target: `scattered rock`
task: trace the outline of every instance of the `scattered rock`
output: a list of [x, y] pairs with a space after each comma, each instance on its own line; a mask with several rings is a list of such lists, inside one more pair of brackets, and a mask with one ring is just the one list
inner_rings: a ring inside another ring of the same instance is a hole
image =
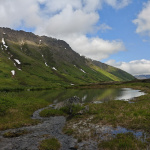
[[80, 102], [80, 98], [76, 96], [74, 96], [62, 102], [56, 104], [55, 109], [59, 109], [63, 107], [67, 107], [65, 106], [70, 107], [73, 105], [80, 104], [82, 104]]
[[[50, 106], [40, 109], [34, 112], [32, 116], [32, 119], [40, 119], [42, 122], [37, 125], [33, 126], [24, 127], [16, 129], [11, 129], [4, 131], [0, 131], [0, 150], [38, 150], [38, 149], [40, 142], [48, 137], [54, 137], [59, 140], [59, 141], [61, 144], [61, 150], [82, 150], [85, 146], [86, 150], [96, 150], [97, 145], [95, 143], [93, 144], [92, 145], [91, 140], [89, 146], [87, 143], [89, 143], [88, 141], [84, 141], [83, 146], [79, 146], [82, 145], [82, 142], [78, 143], [78, 140], [74, 138], [71, 136], [66, 135], [62, 133], [62, 129], [65, 125], [66, 121], [66, 118], [62, 116], [53, 117], [47, 118], [43, 118], [39, 116], [39, 114], [42, 110], [47, 108], [49, 107], [53, 107], [56, 105], [50, 105]], [[6, 133], [15, 133], [19, 134], [24, 133], [21, 131], [28, 131], [28, 133], [26, 134], [18, 135], [10, 138], [6, 137], [4, 139], [3, 135]], [[75, 99], [68, 100], [66, 101], [71, 101], [69, 102], [74, 103], [78, 101], [78, 98], [75, 97]]]
[[76, 96], [74, 96], [70, 98], [65, 101], [66, 104], [79, 104], [80, 102], [80, 98]]
[[89, 111], [89, 106], [87, 106], [89, 105], [85, 106], [83, 110], [79, 111], [77, 114], [81, 115]]

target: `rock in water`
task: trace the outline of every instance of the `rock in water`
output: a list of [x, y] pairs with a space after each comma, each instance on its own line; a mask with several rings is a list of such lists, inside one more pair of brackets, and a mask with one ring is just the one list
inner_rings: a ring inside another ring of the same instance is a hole
[[66, 100], [66, 104], [70, 104], [68, 103], [73, 104], [79, 104], [80, 102], [80, 98], [76, 96], [74, 96]]
[[63, 107], [69, 107], [75, 104], [76, 106], [76, 104], [80, 104], [80, 98], [76, 96], [74, 96], [70, 98], [65, 100], [66, 101], [61, 102], [56, 104], [55, 109], [59, 109]]

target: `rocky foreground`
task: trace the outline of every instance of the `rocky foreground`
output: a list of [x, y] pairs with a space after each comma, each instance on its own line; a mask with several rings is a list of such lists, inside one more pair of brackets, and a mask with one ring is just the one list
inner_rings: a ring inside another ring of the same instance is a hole
[[[67, 121], [67, 124], [66, 121], [66, 117], [62, 116], [48, 117], [42, 117], [39, 115], [42, 110], [52, 108], [49, 110], [54, 109], [59, 109], [65, 106], [70, 109], [69, 110], [69, 114], [73, 113], [72, 112], [72, 107], [75, 104], [79, 105], [78, 104], [82, 105], [80, 102], [79, 98], [74, 96], [74, 97], [70, 98], [63, 102], [56, 104], [49, 105], [49, 106], [38, 110], [33, 113], [32, 118], [33, 119], [37, 119], [41, 121], [42, 122], [38, 124], [33, 126], [24, 127], [16, 129], [11, 129], [3, 131], [0, 132], [0, 150], [38, 150], [41, 142], [42, 141], [49, 138], [55, 138], [60, 142], [61, 146], [61, 150], [97, 150], [98, 148], [98, 143], [111, 140], [117, 136], [117, 134], [124, 133], [132, 133], [135, 137], [141, 141], [145, 141], [146, 139], [146, 134], [145, 134], [141, 131], [137, 131], [129, 130], [125, 128], [118, 126], [115, 128], [109, 125], [103, 125], [99, 123], [95, 124], [92, 122], [93, 116], [89, 116], [85, 118], [73, 119], [71, 121]], [[74, 130], [74, 137], [66, 135], [62, 131], [64, 127], [68, 129], [70, 129]], [[82, 115], [86, 112], [89, 111], [89, 106], [87, 105], [82, 108], [84, 109], [80, 111], [79, 110], [78, 115]]]
[[[53, 137], [57, 138], [61, 144], [61, 150], [70, 150], [70, 149], [74, 150], [79, 149], [79, 150], [85, 148], [83, 149], [90, 150], [97, 149], [97, 143], [93, 141], [89, 140], [90, 141], [83, 141], [79, 143], [78, 144], [77, 139], [75, 139], [71, 136], [66, 135], [62, 133], [62, 130], [65, 125], [66, 121], [66, 118], [62, 116], [53, 117], [47, 118], [40, 117], [39, 114], [42, 110], [48, 108], [48, 107], [37, 110], [34, 114], [33, 113], [32, 119], [39, 119], [42, 121], [38, 125], [26, 127], [24, 127], [16, 129], [11, 129], [3, 131], [0, 132], [0, 149], [3, 150], [38, 150], [39, 145], [42, 140]], [[21, 134], [16, 137], [5, 137], [4, 135], [8, 133], [12, 133], [17, 135], [17, 133], [25, 133], [21, 135]], [[53, 105], [48, 106], [51, 107], [53, 107]]]

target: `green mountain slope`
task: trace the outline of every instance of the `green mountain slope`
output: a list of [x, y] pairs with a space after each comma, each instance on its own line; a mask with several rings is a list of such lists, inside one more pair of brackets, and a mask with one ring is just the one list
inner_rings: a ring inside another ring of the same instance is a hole
[[135, 78], [127, 73], [121, 70], [102, 63], [97, 61], [93, 61], [84, 57], [73, 51], [69, 45], [64, 41], [51, 38], [44, 36], [41, 37], [28, 32], [12, 30], [8, 28], [0, 28], [0, 82], [1, 88], [12, 87], [16, 88], [17, 87], [57, 87], [68, 86], [76, 84], [81, 84], [102, 82], [107, 81], [120, 81], [131, 80]]

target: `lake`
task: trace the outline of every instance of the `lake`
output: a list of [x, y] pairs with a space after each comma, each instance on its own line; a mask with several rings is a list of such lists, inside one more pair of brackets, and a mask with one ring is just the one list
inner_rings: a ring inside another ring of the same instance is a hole
[[112, 100], [121, 100], [128, 101], [136, 97], [138, 97], [142, 95], [145, 95], [145, 93], [139, 90], [135, 90], [130, 88], [105, 88], [101, 89], [76, 89], [58, 90], [54, 90], [36, 91], [30, 91], [22, 92], [18, 93], [21, 94], [18, 96], [22, 96], [31, 97], [44, 99], [53, 103], [57, 103], [58, 102], [63, 101], [71, 97], [75, 96], [79, 97], [82, 103], [89, 103], [87, 102], [99, 103], [106, 102]]

